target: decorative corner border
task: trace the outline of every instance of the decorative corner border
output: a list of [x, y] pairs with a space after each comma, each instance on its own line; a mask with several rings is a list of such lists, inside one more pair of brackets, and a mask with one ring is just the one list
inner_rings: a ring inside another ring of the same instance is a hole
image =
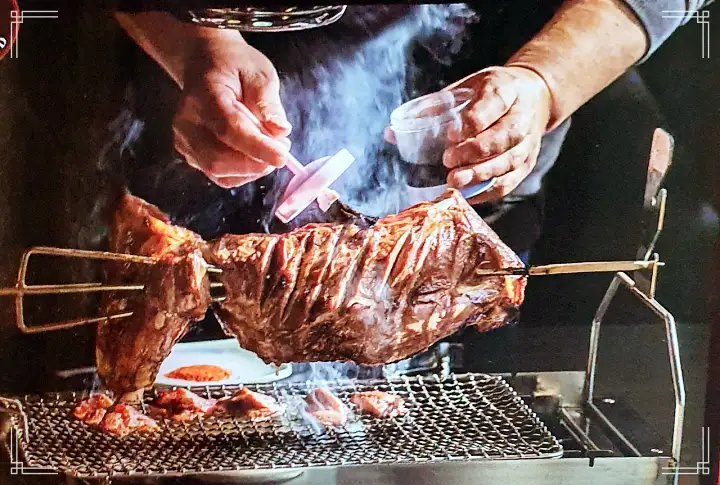
[[34, 467], [26, 466], [24, 462], [20, 459], [20, 446], [19, 437], [15, 428], [11, 426], [9, 440], [10, 466], [10, 475], [58, 475], [58, 472], [50, 468], [40, 467]]
[[705, 476], [710, 475], [711, 471], [710, 452], [710, 429], [706, 427], [701, 429], [702, 435], [701, 450], [702, 448], [701, 456], [702, 460], [693, 467], [692, 466], [686, 467], [663, 467], [662, 472], [663, 475], [682, 475]]
[[11, 39], [14, 39], [14, 43], [11, 44], [10, 49], [10, 58], [18, 58], [19, 52], [19, 42], [18, 35], [19, 25], [28, 19], [58, 19], [58, 10], [23, 10], [19, 11], [12, 10], [10, 13], [10, 25]]
[[695, 19], [697, 23], [701, 25], [702, 44], [701, 45], [701, 57], [704, 59], [710, 59], [710, 11], [706, 9], [705, 10], [691, 11], [684, 10], [674, 11], [667, 10], [662, 12], [663, 18], [684, 19], [688, 20]]

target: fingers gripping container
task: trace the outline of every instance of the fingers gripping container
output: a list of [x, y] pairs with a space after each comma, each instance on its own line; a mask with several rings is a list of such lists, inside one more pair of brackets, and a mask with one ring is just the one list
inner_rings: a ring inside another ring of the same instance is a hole
[[[463, 132], [462, 114], [469, 108], [474, 96], [474, 90], [466, 88], [459, 88], [451, 90], [445, 90], [423, 96], [412, 100], [395, 109], [391, 114], [390, 125], [400, 156], [407, 164], [441, 166], [443, 153], [452, 144], [450, 140], [453, 134], [459, 134]], [[466, 198], [474, 197], [494, 186], [495, 178], [460, 190]], [[446, 189], [446, 184], [429, 189], [421, 188], [415, 189], [430, 199]], [[414, 188], [410, 187], [412, 193]]]

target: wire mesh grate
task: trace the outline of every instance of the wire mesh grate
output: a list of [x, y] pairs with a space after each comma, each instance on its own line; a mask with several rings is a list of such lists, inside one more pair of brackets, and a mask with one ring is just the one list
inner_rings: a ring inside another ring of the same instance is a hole
[[[285, 405], [286, 411], [276, 420], [248, 421], [227, 417], [211, 417], [191, 422], [162, 421], [160, 432], [116, 438], [89, 427], [72, 416], [74, 407], [87, 393], [69, 393], [25, 397], [22, 401], [29, 434], [24, 436], [20, 414], [10, 419], [17, 430], [24, 459], [29, 466], [50, 468], [80, 478], [170, 475], [181, 475], [192, 473], [373, 464], [560, 457], [563, 453], [561, 445], [509, 385], [499, 377], [476, 374], [465, 374], [446, 377], [405, 377], [388, 380], [376, 380], [261, 384], [246, 387], [272, 396]], [[321, 385], [329, 389], [352, 408], [350, 397], [354, 392], [372, 390], [393, 392], [405, 399], [409, 413], [402, 417], [382, 419], [353, 413], [346, 426], [327, 430], [318, 428], [300, 415], [298, 403], [310, 390]], [[217, 398], [232, 394], [237, 386], [192, 388], [200, 396]], [[147, 392], [146, 402], [154, 398], [156, 391]]]

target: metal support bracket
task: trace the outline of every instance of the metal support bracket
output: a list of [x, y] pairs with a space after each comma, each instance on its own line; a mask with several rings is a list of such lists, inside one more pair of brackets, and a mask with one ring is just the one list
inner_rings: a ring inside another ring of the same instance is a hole
[[[651, 310], [664, 323], [667, 343], [667, 349], [670, 362], [675, 404], [671, 453], [671, 464], [675, 467], [679, 466], [681, 449], [686, 396], [683, 376], [679, 353], [676, 325], [673, 315], [655, 299], [658, 265], [652, 265], [649, 275], [639, 271], [634, 272], [632, 278], [627, 272], [618, 272], [610, 284], [597, 310], [592, 323], [587, 364], [583, 394], [584, 405], [599, 418], [601, 422], [613, 429], [612, 424], [593, 402], [601, 324], [613, 299], [622, 285], [644, 305]], [[655, 230], [643, 235], [650, 240], [638, 250], [638, 258], [647, 261], [660, 259], [654, 251], [663, 228], [667, 197], [667, 191], [660, 187], [671, 164], [673, 142], [672, 137], [659, 127], [654, 134], [643, 206], [647, 214], [654, 215], [657, 221]], [[668, 476], [677, 485], [678, 473]], [[627, 443], [629, 448], [633, 450], [632, 443]], [[616, 430], [619, 437], [623, 435]]]

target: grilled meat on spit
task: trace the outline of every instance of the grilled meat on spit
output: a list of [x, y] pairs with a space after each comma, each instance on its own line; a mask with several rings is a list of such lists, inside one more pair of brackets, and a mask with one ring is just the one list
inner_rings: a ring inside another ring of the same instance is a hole
[[[105, 385], [115, 392], [133, 391], [152, 385], [160, 364], [193, 320], [201, 318], [210, 304], [205, 260], [222, 268], [221, 279], [227, 294], [216, 313], [226, 333], [236, 337], [242, 347], [254, 352], [266, 362], [347, 361], [373, 365], [397, 361], [429, 348], [431, 344], [471, 324], [483, 332], [504, 325], [523, 301], [526, 278], [519, 276], [477, 276], [475, 269], [522, 267], [522, 263], [456, 191], [448, 190], [442, 197], [381, 219], [370, 227], [347, 224], [312, 224], [281, 235], [227, 235], [205, 245], [195, 233], [173, 226], [157, 208], [126, 194], [114, 224], [111, 250], [160, 257], [158, 265], [123, 265], [112, 274], [111, 282], [143, 281], [147, 289], [141, 294], [115, 293], [107, 296], [105, 308], [114, 311], [131, 309], [134, 313], [129, 319], [101, 324], [98, 331], [98, 370]], [[198, 249], [203, 248], [204, 260]]]
[[514, 276], [483, 277], [475, 274], [477, 268], [523, 267], [521, 261], [474, 211], [459, 193], [451, 190], [433, 202], [416, 205], [395, 215], [383, 218], [370, 228], [362, 229], [354, 225], [312, 224], [283, 235], [225, 235], [210, 244], [208, 258], [223, 270], [222, 278], [227, 294], [216, 313], [227, 334], [236, 336], [241, 346], [256, 353], [266, 362], [347, 361], [373, 365], [394, 362], [424, 350], [437, 341], [468, 325], [474, 325], [482, 332], [503, 325], [523, 300], [526, 278]]
[[210, 302], [209, 284], [206, 273], [207, 265], [202, 256], [201, 249], [204, 244], [200, 237], [190, 231], [171, 224], [166, 216], [155, 207], [135, 197], [125, 195], [115, 216], [110, 237], [110, 250], [114, 252], [154, 257], [159, 260], [157, 264], [110, 263], [107, 277], [109, 284], [140, 283], [146, 285], [143, 292], [111, 292], [103, 299], [103, 311], [110, 314], [132, 311], [132, 315], [120, 321], [107, 321], [99, 323], [96, 341], [96, 363], [99, 375], [104, 385], [118, 396], [152, 386], [163, 360], [168, 356], [173, 345], [185, 335], [191, 323], [204, 317]]

